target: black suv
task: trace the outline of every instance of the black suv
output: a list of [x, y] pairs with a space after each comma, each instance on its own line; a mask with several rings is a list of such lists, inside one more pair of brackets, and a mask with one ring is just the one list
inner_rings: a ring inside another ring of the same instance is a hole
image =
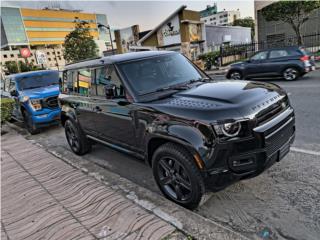
[[155, 180], [166, 197], [190, 209], [197, 207], [205, 191], [218, 191], [239, 180], [256, 176], [276, 162], [282, 159], [288, 152], [295, 135], [295, 116], [287, 95], [281, 88], [273, 84], [243, 81], [213, 81], [181, 54], [167, 51], [149, 51], [117, 55], [68, 65], [65, 69], [59, 98], [62, 109], [61, 119], [69, 145], [75, 153], [81, 155], [90, 151], [93, 142], [98, 142], [143, 159], [152, 167]]
[[311, 55], [301, 47], [288, 47], [284, 48], [277, 48], [258, 52], [247, 61], [237, 63], [230, 65], [230, 67], [227, 71], [226, 77], [229, 79], [245, 79], [267, 77], [282, 77], [288, 81], [292, 81], [297, 79], [307, 73], [315, 70], [315, 64], [313, 60]]

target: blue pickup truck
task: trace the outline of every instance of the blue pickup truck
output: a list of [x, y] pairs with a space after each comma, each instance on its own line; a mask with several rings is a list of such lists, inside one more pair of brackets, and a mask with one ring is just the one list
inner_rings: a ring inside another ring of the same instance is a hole
[[43, 127], [59, 123], [60, 117], [60, 109], [58, 101], [59, 89], [59, 72], [54, 70], [42, 70], [40, 71], [27, 72], [6, 76], [3, 83], [1, 93], [2, 97], [9, 97], [15, 99], [15, 104], [12, 116], [16, 120], [24, 121], [26, 128], [31, 134], [35, 134], [39, 132], [41, 127]]

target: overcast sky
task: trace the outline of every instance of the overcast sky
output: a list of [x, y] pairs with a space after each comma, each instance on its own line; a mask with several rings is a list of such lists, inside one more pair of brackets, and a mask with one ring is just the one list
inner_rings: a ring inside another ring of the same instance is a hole
[[199, 11], [205, 9], [207, 5], [211, 5], [215, 2], [217, 2], [219, 12], [224, 9], [229, 10], [234, 10], [239, 9], [241, 13], [241, 17], [254, 16], [254, 11], [253, 0], [229, 0], [207, 1], [150, 1], [89, 1], [91, 0], [83, 1], [37, 1], [18, 1], [10, 0], [5, 1], [1, 0], [2, 6], [14, 6], [35, 8], [52, 7], [60, 6], [62, 8], [83, 10], [84, 12], [101, 13], [106, 14], [109, 22], [112, 28], [122, 28], [137, 24], [140, 26], [140, 31], [148, 30], [153, 28], [161, 22], [179, 7], [182, 5], [187, 5], [187, 9]]

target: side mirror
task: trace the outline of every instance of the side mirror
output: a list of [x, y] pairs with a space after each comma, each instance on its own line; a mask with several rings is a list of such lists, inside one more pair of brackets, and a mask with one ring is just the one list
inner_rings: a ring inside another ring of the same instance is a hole
[[117, 95], [116, 85], [111, 83], [105, 86], [105, 94], [107, 99], [112, 99], [116, 97]]
[[16, 90], [12, 90], [11, 92], [10, 90], [10, 95], [14, 97], [17, 97], [18, 96], [18, 92]]

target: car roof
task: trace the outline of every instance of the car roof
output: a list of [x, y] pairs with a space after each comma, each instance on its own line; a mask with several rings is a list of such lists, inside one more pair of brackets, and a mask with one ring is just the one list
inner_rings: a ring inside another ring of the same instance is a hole
[[295, 46], [286, 46], [284, 47], [279, 47], [269, 48], [263, 49], [260, 51], [265, 51], [280, 50], [285, 50], [290, 49], [299, 50], [303, 49], [303, 47]]
[[33, 71], [20, 73], [9, 75], [6, 77], [13, 79], [17, 79], [22, 78], [26, 76], [30, 77], [48, 73], [59, 73], [59, 71], [55, 70], [40, 70], [36, 71]]
[[118, 63], [131, 61], [148, 58], [172, 53], [176, 53], [172, 51], [142, 51], [140, 52], [132, 52], [121, 54], [114, 55], [105, 57], [101, 57], [94, 59], [85, 60], [80, 62], [70, 64], [65, 66], [65, 70], [77, 69], [78, 68], [94, 66], [108, 64]]

